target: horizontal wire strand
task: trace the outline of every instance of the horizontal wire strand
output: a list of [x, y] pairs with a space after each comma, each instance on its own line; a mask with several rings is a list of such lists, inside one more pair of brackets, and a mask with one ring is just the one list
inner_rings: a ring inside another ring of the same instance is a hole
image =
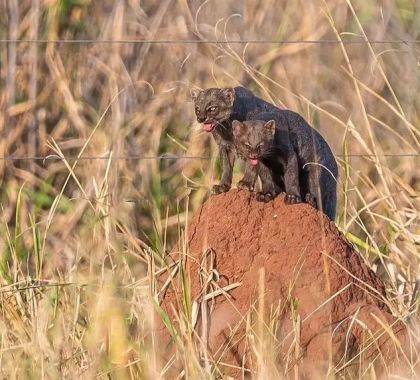
[[[99, 156], [83, 156], [79, 157], [75, 156], [67, 157], [61, 157], [54, 155], [49, 155], [45, 156], [10, 156], [0, 157], [0, 161], [51, 161], [74, 160], [145, 160], [210, 160], [217, 157], [201, 156], [181, 156], [171, 155], [149, 156], [113, 156], [109, 157]], [[420, 153], [400, 153], [396, 154], [384, 154], [380, 155], [368, 154], [350, 154], [346, 155], [342, 154], [335, 155], [335, 157], [366, 157], [364, 158], [373, 157], [420, 157]]]
[[342, 40], [342, 41], [334, 39], [312, 40], [277, 40], [273, 39], [261, 40], [204, 40], [186, 39], [182, 40], [150, 39], [128, 39], [114, 40], [106, 39], [102, 40], [94, 39], [0, 39], [0, 44], [21, 43], [29, 43], [80, 44], [141, 44], [145, 43], [152, 44], [403, 44], [407, 45], [414, 44], [420, 44], [420, 40], [404, 40], [400, 39], [396, 40], [373, 40], [369, 41], [363, 40]]

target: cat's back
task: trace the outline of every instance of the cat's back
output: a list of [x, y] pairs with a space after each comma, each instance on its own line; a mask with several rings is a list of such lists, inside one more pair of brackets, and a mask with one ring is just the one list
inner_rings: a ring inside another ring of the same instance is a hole
[[311, 143], [315, 139], [316, 142], [321, 144], [325, 143], [325, 141], [321, 134], [308, 123], [301, 115], [296, 112], [289, 110], [281, 110], [281, 122], [286, 123], [290, 132], [296, 139], [301, 141], [304, 143]]
[[255, 95], [253, 92], [243, 87], [234, 87], [235, 93], [235, 97], [238, 102], [238, 106], [246, 110], [247, 115], [249, 119], [255, 119], [255, 114], [263, 112], [276, 112], [281, 110], [276, 106]]
[[245, 99], [249, 98], [250, 99], [255, 97], [255, 95], [249, 90], [243, 87], [239, 86], [238, 86], [234, 88], [235, 94], [235, 98]]
[[301, 156], [305, 161], [310, 161], [317, 157], [316, 160], [328, 167], [336, 177], [337, 171], [337, 165], [331, 149], [329, 145], [322, 135], [315, 129], [298, 113], [285, 109], [283, 113], [287, 121], [289, 129], [290, 137], [296, 147], [297, 146]]
[[335, 160], [332, 159], [333, 155], [331, 149], [326, 141], [320, 133], [312, 127], [309, 124], [300, 114], [290, 110], [283, 109], [276, 112], [263, 112], [256, 115], [256, 119], [266, 121], [275, 120], [276, 124], [276, 130], [278, 130], [277, 138], [281, 139], [285, 136], [284, 132], [287, 130], [287, 135], [292, 144], [302, 157], [312, 161], [312, 155], [315, 150], [320, 157], [322, 162], [327, 161], [334, 165]]

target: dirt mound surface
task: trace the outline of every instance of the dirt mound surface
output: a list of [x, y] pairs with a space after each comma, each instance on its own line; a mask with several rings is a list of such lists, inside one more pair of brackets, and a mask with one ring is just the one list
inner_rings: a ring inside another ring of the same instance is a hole
[[[276, 370], [305, 377], [314, 378], [315, 369], [324, 375], [328, 368], [333, 371], [363, 371], [368, 363], [375, 362], [376, 368], [387, 366], [400, 354], [397, 341], [403, 345], [406, 338], [405, 326], [391, 315], [385, 297], [384, 285], [364, 263], [358, 253], [349, 245], [333, 223], [321, 213], [306, 204], [285, 205], [281, 196], [268, 203], [258, 203], [252, 193], [240, 190], [232, 190], [227, 193], [211, 196], [196, 213], [188, 227], [188, 254], [182, 257], [187, 268], [185, 272], [191, 286], [191, 295], [194, 300], [192, 320], [199, 341], [211, 350], [213, 360], [254, 369], [263, 356], [265, 361], [269, 361], [269, 352], [273, 352]], [[172, 317], [180, 305], [181, 282], [174, 278], [164, 294], [162, 305]], [[175, 260], [182, 256], [180, 249], [172, 255]], [[260, 347], [263, 352], [259, 356], [255, 347]]]

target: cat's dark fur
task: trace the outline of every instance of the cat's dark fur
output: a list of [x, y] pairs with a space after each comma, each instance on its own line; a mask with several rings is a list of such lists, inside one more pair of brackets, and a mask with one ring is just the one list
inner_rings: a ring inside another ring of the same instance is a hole
[[255, 116], [256, 120], [242, 122], [238, 121], [233, 121], [233, 129], [234, 141], [238, 154], [251, 163], [253, 172], [248, 175], [249, 180], [253, 180], [261, 170], [261, 166], [265, 166], [271, 171], [272, 179], [260, 175], [265, 191], [272, 185], [272, 191], [277, 194], [284, 185], [286, 193], [285, 202], [290, 204], [300, 202], [304, 199], [324, 212], [331, 220], [335, 220], [336, 204], [336, 180], [338, 172], [336, 161], [327, 143], [321, 135], [315, 130], [297, 113], [285, 109], [278, 112], [262, 113]]
[[[242, 87], [236, 87], [234, 88], [210, 88], [205, 90], [191, 89], [191, 96], [194, 102], [197, 121], [203, 124], [203, 129], [207, 132], [211, 132], [215, 140], [219, 147], [222, 169], [222, 178], [218, 185], [213, 186], [213, 193], [219, 193], [224, 192], [230, 189], [232, 181], [233, 167], [235, 159], [235, 151], [233, 142], [232, 125], [232, 120], [237, 120], [242, 121], [255, 119], [255, 115], [264, 112], [272, 112], [281, 111], [277, 107], [257, 97], [250, 91]], [[246, 165], [244, 178], [239, 182], [238, 187], [243, 187], [250, 182], [248, 176], [254, 175], [254, 170], [250, 170], [248, 162]]]

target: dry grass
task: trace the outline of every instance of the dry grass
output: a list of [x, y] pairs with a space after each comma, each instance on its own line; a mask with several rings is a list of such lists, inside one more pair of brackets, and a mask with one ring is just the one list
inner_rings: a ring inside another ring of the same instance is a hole
[[[418, 315], [418, 295], [420, 227], [420, 157], [385, 156], [389, 154], [420, 153], [419, 44], [148, 44], [0, 43], [0, 156], [57, 155], [64, 159], [0, 161], [1, 240], [0, 367], [1, 378], [160, 378], [175, 362], [184, 366], [179, 378], [215, 378], [220, 368], [209, 359], [202, 361], [191, 339], [191, 300], [187, 291], [181, 296], [186, 312], [173, 327], [179, 331], [176, 356], [172, 362], [162, 362], [151, 332], [158, 295], [154, 278], [165, 254], [177, 239], [183, 239], [185, 221], [203, 200], [219, 174], [214, 143], [197, 131], [188, 94], [191, 86], [244, 85], [277, 104], [299, 112], [326, 137], [341, 163], [338, 225], [387, 284], [390, 305], [395, 314], [415, 322]], [[414, 0], [367, 1], [358, 0], [276, 1], [173, 1], [7, 0], [0, 3], [0, 38], [21, 39], [202, 39], [371, 40], [420, 39], [420, 11]], [[270, 329], [250, 329], [265, 338], [255, 343], [257, 378], [281, 377], [283, 372], [268, 353], [273, 343], [267, 335], [275, 326]], [[213, 159], [120, 159], [126, 156], [156, 156], [164, 154], [209, 157]], [[82, 156], [106, 157], [95, 160], [76, 159]], [[370, 370], [363, 375], [374, 378]]]

